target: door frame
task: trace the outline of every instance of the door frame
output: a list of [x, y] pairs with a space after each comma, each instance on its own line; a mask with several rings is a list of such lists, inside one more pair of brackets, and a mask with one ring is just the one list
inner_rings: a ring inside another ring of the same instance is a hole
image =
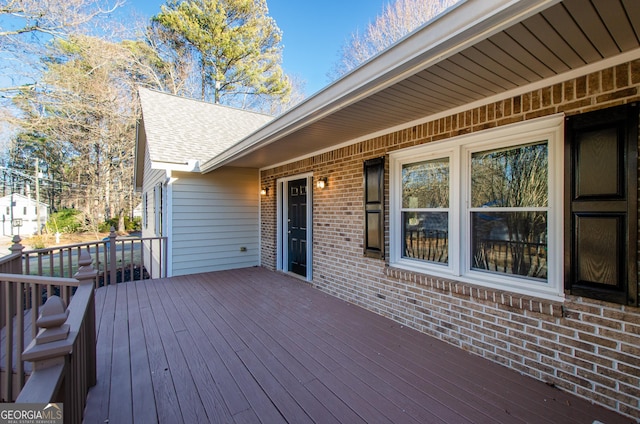
[[300, 275], [288, 272], [288, 226], [286, 225], [288, 217], [288, 197], [287, 182], [306, 178], [307, 182], [307, 231], [306, 235], [307, 243], [307, 270], [306, 281], [312, 281], [313, 269], [313, 219], [313, 173], [303, 173], [277, 179], [276, 191], [277, 199], [277, 242], [276, 269], [290, 274], [299, 277]]

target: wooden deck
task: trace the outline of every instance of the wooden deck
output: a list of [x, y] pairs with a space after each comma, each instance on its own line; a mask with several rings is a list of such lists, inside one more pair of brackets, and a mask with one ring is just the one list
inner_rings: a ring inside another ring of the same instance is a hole
[[377, 315], [327, 295], [292, 277], [258, 268], [121, 284], [98, 289], [96, 299], [98, 338], [98, 384], [90, 391], [84, 421], [90, 423], [235, 423], [387, 423], [592, 423], [597, 420], [607, 424], [631, 421], [605, 409], [470, 354]]

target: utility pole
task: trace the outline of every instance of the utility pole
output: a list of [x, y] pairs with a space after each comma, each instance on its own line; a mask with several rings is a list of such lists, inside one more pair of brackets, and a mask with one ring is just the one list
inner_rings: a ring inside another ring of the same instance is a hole
[[13, 172], [12, 172], [11, 176], [10, 199], [10, 232], [12, 236], [14, 235], [13, 231], [14, 213], [14, 194], [15, 176]]
[[41, 235], [41, 226], [40, 221], [41, 223], [40, 204], [40, 196], [39, 173], [39, 162], [37, 158], [35, 161], [35, 181], [36, 203], [36, 211], [37, 233], [39, 235]]

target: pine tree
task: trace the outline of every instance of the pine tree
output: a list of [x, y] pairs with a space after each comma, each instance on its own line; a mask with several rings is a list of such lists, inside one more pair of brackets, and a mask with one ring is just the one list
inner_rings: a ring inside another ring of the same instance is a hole
[[213, 101], [241, 107], [245, 106], [250, 97], [271, 96], [286, 102], [291, 90], [291, 84], [284, 75], [281, 66], [281, 32], [269, 15], [265, 0], [170, 0], [161, 8], [161, 12], [152, 18], [152, 25], [156, 26], [156, 31], [162, 31], [166, 39], [178, 46], [190, 46], [191, 55], [197, 62], [199, 71], [200, 99]]

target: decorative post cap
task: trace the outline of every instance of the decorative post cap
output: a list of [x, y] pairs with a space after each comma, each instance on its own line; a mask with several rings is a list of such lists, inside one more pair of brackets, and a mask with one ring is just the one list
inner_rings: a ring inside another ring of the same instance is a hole
[[58, 296], [53, 295], [49, 298], [41, 308], [40, 316], [36, 322], [37, 326], [41, 329], [36, 338], [37, 345], [65, 339], [69, 332], [69, 325], [65, 324], [69, 314], [69, 312], [63, 300]]
[[88, 284], [86, 283], [94, 284], [95, 279], [97, 272], [92, 265], [93, 260], [88, 249], [82, 251], [79, 258], [78, 263], [79, 267], [78, 270], [74, 276], [81, 284]]
[[21, 252], [25, 248], [20, 243], [22, 239], [19, 235], [15, 235], [12, 239], [13, 244], [12, 245], [9, 249], [12, 253]]

